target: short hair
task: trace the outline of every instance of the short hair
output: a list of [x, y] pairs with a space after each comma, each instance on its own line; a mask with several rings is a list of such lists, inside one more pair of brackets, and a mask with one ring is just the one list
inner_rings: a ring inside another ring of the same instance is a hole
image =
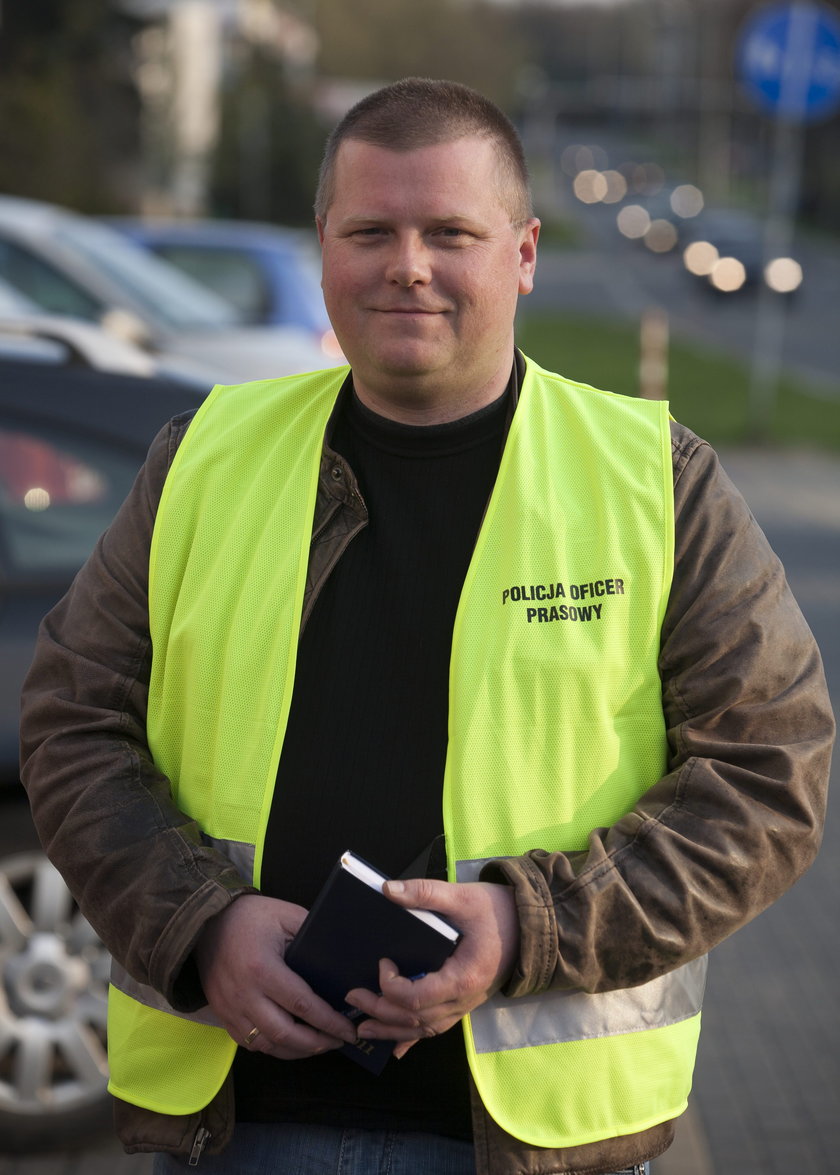
[[335, 163], [340, 146], [346, 140], [357, 140], [395, 151], [407, 151], [475, 136], [491, 140], [497, 151], [502, 191], [507, 194], [513, 223], [524, 222], [532, 216], [530, 181], [522, 142], [512, 122], [494, 103], [473, 89], [453, 81], [410, 77], [384, 87], [368, 95], [351, 108], [332, 131], [327, 141], [319, 175], [315, 201], [315, 215], [324, 221], [334, 196]]

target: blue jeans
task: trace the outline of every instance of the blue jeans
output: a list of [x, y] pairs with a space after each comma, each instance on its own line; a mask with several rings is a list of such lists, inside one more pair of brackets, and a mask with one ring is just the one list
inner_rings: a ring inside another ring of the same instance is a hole
[[[223, 1153], [217, 1156], [201, 1155], [196, 1175], [475, 1175], [473, 1146], [469, 1142], [422, 1133], [360, 1130], [292, 1123], [237, 1123], [233, 1140]], [[159, 1154], [155, 1156], [153, 1175], [181, 1175], [190, 1169], [186, 1161]]]
[[[220, 1156], [201, 1155], [197, 1169], [199, 1175], [476, 1175], [472, 1143], [423, 1133], [372, 1131], [290, 1123], [263, 1124], [238, 1123], [232, 1143]], [[190, 1169], [186, 1161], [163, 1154], [156, 1154], [152, 1175], [181, 1175]], [[649, 1175], [648, 1165], [628, 1169], [628, 1175]]]

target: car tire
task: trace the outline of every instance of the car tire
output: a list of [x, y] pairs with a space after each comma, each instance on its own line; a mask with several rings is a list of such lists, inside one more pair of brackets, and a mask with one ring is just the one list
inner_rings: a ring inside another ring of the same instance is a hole
[[40, 852], [23, 852], [0, 860], [0, 1141], [0, 1149], [13, 1152], [53, 1149], [84, 1140], [101, 1131], [109, 1119], [111, 1102], [107, 1091], [106, 1016], [109, 957], [107, 951], [77, 907], [57, 871]]

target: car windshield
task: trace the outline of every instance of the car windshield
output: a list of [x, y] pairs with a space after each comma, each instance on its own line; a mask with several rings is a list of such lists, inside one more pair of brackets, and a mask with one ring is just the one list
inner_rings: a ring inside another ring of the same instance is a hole
[[73, 249], [118, 282], [145, 311], [167, 329], [176, 331], [185, 329], [208, 330], [239, 325], [241, 319], [233, 306], [113, 231], [103, 226], [83, 222], [63, 225], [55, 233], [64, 247]]

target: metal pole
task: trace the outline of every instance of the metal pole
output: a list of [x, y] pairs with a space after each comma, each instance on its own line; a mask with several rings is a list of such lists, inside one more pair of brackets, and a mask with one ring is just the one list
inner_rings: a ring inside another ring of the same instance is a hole
[[646, 399], [667, 400], [668, 390], [669, 318], [666, 310], [659, 307], [650, 307], [642, 314], [640, 326], [639, 389], [639, 396]]
[[[766, 439], [775, 409], [787, 322], [787, 303], [782, 295], [773, 291], [762, 277], [758, 295], [748, 409], [748, 432], [756, 440]], [[804, 142], [804, 131], [801, 123], [787, 120], [776, 115], [768, 213], [765, 226], [763, 252], [764, 265], [774, 258], [791, 254], [794, 234], [795, 212], [799, 200]]]
[[[776, 116], [768, 209], [764, 239], [764, 265], [775, 257], [790, 255], [800, 190], [804, 141], [803, 123], [810, 81], [810, 70], [819, 11], [816, 5], [804, 2], [791, 6], [786, 45], [782, 57], [781, 88]], [[757, 440], [767, 435], [775, 408], [787, 317], [787, 307], [782, 298], [770, 290], [766, 282], [762, 280], [759, 296], [748, 410], [748, 429]]]

